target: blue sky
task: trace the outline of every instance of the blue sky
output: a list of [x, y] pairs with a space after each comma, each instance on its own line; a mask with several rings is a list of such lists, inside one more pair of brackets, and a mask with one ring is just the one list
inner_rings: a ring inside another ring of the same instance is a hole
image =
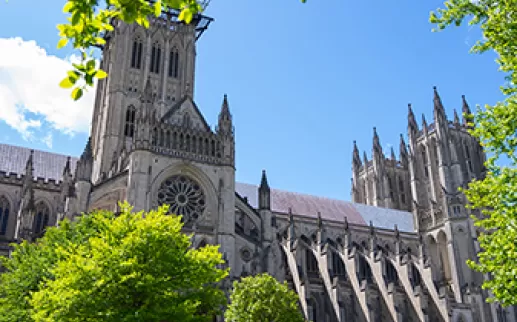
[[[237, 181], [258, 184], [262, 168], [267, 170], [270, 183], [275, 188], [349, 200], [350, 190], [352, 141], [357, 140], [360, 149], [371, 153], [373, 127], [376, 126], [386, 153], [393, 144], [398, 154], [399, 133], [407, 133], [407, 103], [411, 102], [417, 115], [424, 113], [428, 121], [432, 120], [432, 87], [436, 84], [450, 118], [454, 108], [461, 108], [461, 95], [465, 94], [471, 106], [491, 104], [501, 99], [499, 88], [505, 76], [498, 72], [494, 54], [474, 55], [468, 52], [480, 35], [479, 30], [465, 26], [434, 34], [428, 20], [429, 12], [443, 5], [442, 1], [421, 1], [375, 2], [332, 0], [310, 0], [304, 5], [298, 0], [246, 0], [242, 1], [214, 0], [206, 12], [216, 20], [198, 43], [195, 100], [210, 124], [215, 125], [223, 95], [227, 92], [236, 130], [236, 153]], [[58, 37], [55, 25], [64, 19], [61, 9], [64, 2], [55, 0], [43, 1], [11, 0], [0, 4], [0, 53], [0, 98], [0, 142], [26, 146], [71, 155], [80, 155], [88, 135], [89, 107], [59, 99], [68, 96], [52, 81], [62, 77], [53, 64], [62, 68], [57, 58], [64, 59], [73, 53], [68, 50], [56, 50]], [[42, 56], [21, 55], [37, 47], [47, 50]], [[4, 52], [8, 46], [15, 46], [20, 51], [10, 56]], [[19, 37], [23, 40], [14, 45], [13, 37]]]

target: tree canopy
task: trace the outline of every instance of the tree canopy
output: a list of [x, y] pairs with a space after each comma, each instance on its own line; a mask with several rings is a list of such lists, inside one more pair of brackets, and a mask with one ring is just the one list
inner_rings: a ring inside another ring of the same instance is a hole
[[224, 262], [217, 246], [208, 245], [199, 249], [192, 249], [189, 237], [181, 232], [182, 225], [180, 217], [167, 215], [167, 207], [161, 207], [157, 211], [132, 213], [128, 204], [122, 204], [120, 215], [105, 211], [98, 211], [82, 216], [75, 222], [64, 221], [57, 227], [50, 228], [43, 237], [35, 243], [24, 242], [16, 246], [10, 259], [2, 259], [6, 272], [0, 275], [0, 321], [65, 321], [211, 321], [213, 317], [226, 302], [226, 297], [217, 284], [228, 274], [227, 270], [216, 267]]
[[[472, 134], [478, 139], [488, 155], [486, 165], [486, 177], [482, 180], [473, 181], [465, 192], [471, 208], [482, 210], [482, 217], [474, 218], [476, 226], [480, 227], [479, 241], [481, 249], [477, 261], [469, 261], [469, 265], [477, 271], [490, 274], [489, 280], [485, 281], [483, 287], [490, 290], [494, 297], [489, 300], [499, 302], [504, 306], [517, 304], [517, 163], [516, 151], [517, 145], [517, 90], [515, 86], [517, 79], [517, 0], [447, 0], [444, 8], [431, 13], [430, 20], [441, 30], [451, 25], [461, 26], [468, 18], [468, 24], [479, 26], [483, 37], [472, 47], [472, 52], [481, 53], [494, 50], [498, 55], [497, 62], [506, 76], [506, 83], [500, 87], [506, 99], [492, 106], [487, 105], [483, 108], [478, 108], [475, 114], [471, 116]], [[507, 161], [508, 165], [502, 165], [501, 160]]]
[[246, 277], [234, 283], [232, 292], [230, 296], [230, 303], [225, 313], [225, 320], [232, 322], [246, 322], [250, 321], [263, 322], [303, 322], [304, 320], [298, 306], [298, 296], [294, 291], [290, 290], [285, 282], [281, 284], [274, 278], [267, 274]]

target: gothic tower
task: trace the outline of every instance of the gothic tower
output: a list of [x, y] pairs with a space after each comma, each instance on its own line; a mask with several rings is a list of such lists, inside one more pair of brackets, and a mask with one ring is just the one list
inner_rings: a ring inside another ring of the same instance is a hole
[[[466, 198], [458, 189], [465, 188], [472, 179], [481, 179], [484, 175], [484, 167], [485, 155], [478, 141], [468, 133], [468, 124], [464, 116], [461, 122], [456, 111], [453, 121], [448, 121], [443, 104], [436, 87], [433, 88], [433, 122], [429, 124], [423, 115], [420, 129], [411, 105], [408, 106], [408, 147], [401, 134], [399, 161], [395, 160], [394, 151], [389, 158], [385, 156], [379, 143], [378, 133], [374, 131], [372, 162], [360, 162], [356, 145], [353, 156], [353, 200], [359, 203], [410, 211], [414, 214], [415, 230], [423, 234], [427, 255], [427, 264], [433, 266], [433, 279], [442, 295], [457, 303], [482, 303], [480, 287], [482, 276], [469, 268], [466, 264], [466, 259], [475, 258], [476, 248], [474, 241], [477, 235], [470, 219], [471, 211], [466, 208]], [[461, 111], [465, 114], [470, 114], [470, 109], [463, 95]], [[488, 314], [490, 308], [484, 304], [476, 308], [479, 314]]]
[[90, 190], [87, 209], [102, 208], [117, 211], [117, 201], [127, 200], [136, 210], [151, 210], [163, 204], [169, 205], [169, 212], [182, 216], [185, 231], [195, 235], [194, 246], [205, 244], [220, 244], [229, 266], [233, 267], [235, 240], [235, 153], [234, 130], [228, 97], [224, 95], [216, 127], [212, 130], [194, 101], [196, 42], [213, 19], [200, 15], [195, 16], [190, 25], [178, 21], [176, 11], [170, 10], [157, 17], [151, 17], [148, 30], [135, 24], [128, 25], [119, 21], [114, 21], [114, 30], [107, 35], [101, 66], [110, 75], [98, 84], [91, 134], [92, 169], [86, 168], [88, 157], [81, 164], [86, 177], [91, 174], [91, 187], [84, 183], [80, 193]]
[[127, 149], [134, 134], [136, 112], [141, 104], [141, 96], [149, 83], [148, 93], [158, 116], [162, 116], [166, 111], [167, 106], [175, 103], [187, 95], [193, 97], [194, 89], [196, 41], [210, 22], [210, 18], [199, 16], [189, 25], [177, 21], [176, 12], [165, 12], [159, 17], [150, 17], [150, 27], [146, 29], [136, 24], [128, 25], [120, 21], [114, 21], [114, 30], [107, 34], [100, 67], [109, 73], [109, 77], [99, 81], [92, 120], [92, 149], [95, 160], [93, 170], [93, 183], [98, 182], [103, 176], [107, 176], [117, 155], [123, 148]]

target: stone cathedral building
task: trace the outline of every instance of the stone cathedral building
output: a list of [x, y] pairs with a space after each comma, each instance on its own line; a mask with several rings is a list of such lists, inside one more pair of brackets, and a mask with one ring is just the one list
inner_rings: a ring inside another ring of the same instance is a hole
[[[98, 83], [90, 137], [81, 156], [77, 158], [0, 144], [0, 253], [9, 255], [9, 243], [25, 239], [33, 240], [45, 233], [45, 227], [55, 225], [64, 217], [71, 218], [89, 210], [102, 208], [117, 211], [117, 201], [127, 200], [138, 210], [148, 210], [164, 203], [170, 204], [172, 212], [184, 215], [185, 232], [194, 233], [194, 247], [217, 242], [231, 271], [230, 281], [246, 275], [267, 272], [290, 285], [299, 295], [300, 308], [307, 319], [320, 322], [351, 321], [381, 322], [440, 321], [466, 322], [517, 321], [514, 309], [484, 303], [488, 293], [480, 288], [484, 276], [469, 269], [464, 262], [469, 258], [475, 258], [478, 244], [464, 196], [456, 191], [472, 179], [482, 177], [485, 155], [478, 142], [467, 133], [467, 124], [455, 114], [452, 121], [448, 120], [438, 92], [434, 90], [434, 121], [428, 124], [424, 118], [419, 126], [409, 105], [407, 143], [400, 137], [400, 155], [387, 156], [374, 129], [372, 153], [361, 157], [357, 146], [353, 146], [352, 185], [352, 203], [279, 190], [270, 188], [264, 171], [258, 186], [235, 181], [235, 132], [228, 98], [224, 96], [216, 126], [211, 128], [194, 99], [196, 41], [213, 19], [199, 15], [191, 25], [181, 24], [171, 12], [152, 19], [149, 30], [119, 22], [114, 23], [115, 30], [107, 35], [101, 66], [110, 76]], [[467, 103], [463, 97], [463, 112], [470, 112]]]

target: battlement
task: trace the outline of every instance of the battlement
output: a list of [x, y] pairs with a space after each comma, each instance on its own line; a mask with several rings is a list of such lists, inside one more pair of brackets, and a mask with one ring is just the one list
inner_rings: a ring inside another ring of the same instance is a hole
[[[33, 178], [34, 188], [37, 189], [56, 191], [59, 191], [61, 188], [62, 181], [60, 180], [51, 179], [40, 177]], [[8, 173], [4, 171], [0, 171], [0, 183], [22, 186], [25, 175], [16, 173]]]

